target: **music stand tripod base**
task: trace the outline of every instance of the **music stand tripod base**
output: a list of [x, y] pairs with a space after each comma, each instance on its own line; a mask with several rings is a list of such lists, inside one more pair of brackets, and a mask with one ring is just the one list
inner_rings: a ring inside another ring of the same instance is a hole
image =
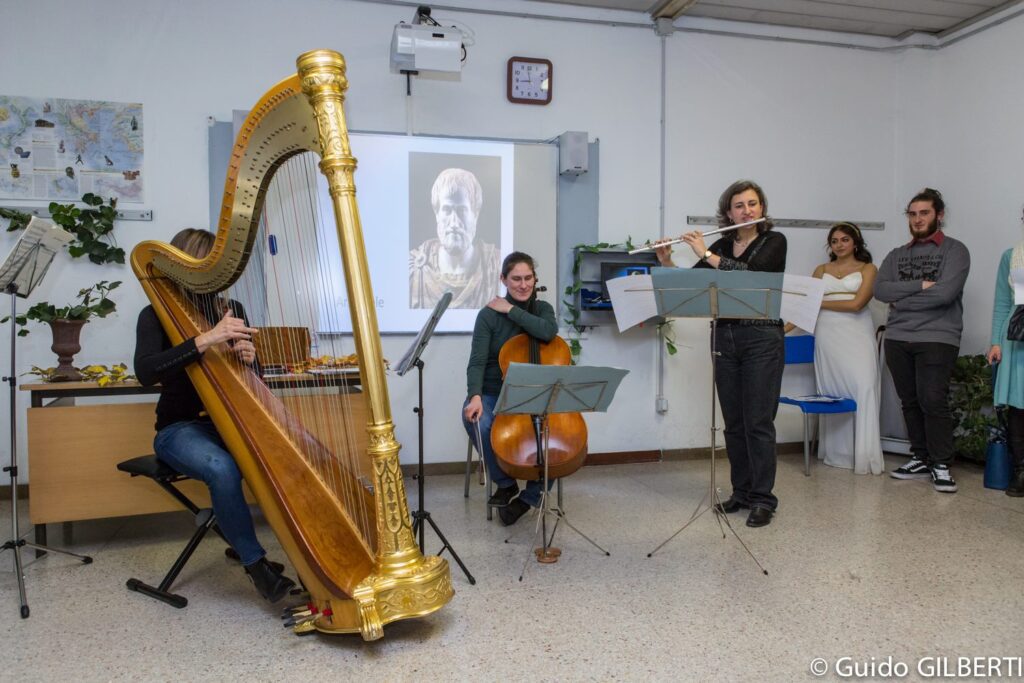
[[667, 317], [688, 317], [709, 318], [711, 338], [711, 447], [709, 487], [686, 523], [647, 555], [651, 557], [708, 511], [712, 512], [725, 539], [727, 528], [764, 575], [769, 574], [732, 526], [723, 509], [716, 484], [716, 465], [717, 439], [720, 429], [717, 425], [717, 362], [719, 354], [717, 344], [718, 321], [720, 317], [756, 319], [778, 319], [781, 296], [782, 274], [745, 271], [709, 272], [705, 269], [658, 268], [652, 275], [653, 289], [656, 295], [658, 313]]
[[[560, 504], [550, 505], [549, 449], [547, 420], [550, 414], [569, 412], [587, 412], [606, 411], [619, 384], [627, 371], [619, 368], [572, 366], [538, 365], [523, 363], [513, 363], [509, 366], [495, 409], [495, 414], [526, 414], [532, 416], [536, 440], [537, 466], [543, 468], [541, 502], [536, 511], [536, 526], [533, 546], [540, 537], [541, 545], [531, 550], [538, 562], [546, 564], [556, 563], [562, 551], [551, 545], [559, 524], [564, 521], [566, 525], [607, 556], [611, 554], [574, 526], [567, 518]], [[550, 514], [556, 519], [551, 534], [547, 535], [547, 518]], [[518, 580], [523, 580], [529, 560], [529, 554]]]
[[546, 547], [548, 548], [541, 547], [535, 548], [534, 552], [539, 563], [548, 564], [556, 563], [561, 555], [561, 549], [551, 546]]
[[71, 556], [86, 564], [92, 563], [91, 557], [26, 541], [21, 538], [19, 523], [18, 502], [17, 432], [16, 428], [17, 382], [16, 343], [17, 298], [28, 296], [46, 273], [60, 243], [65, 243], [70, 240], [71, 236], [54, 227], [52, 223], [33, 217], [12, 251], [0, 266], [0, 289], [10, 295], [11, 311], [9, 320], [10, 330], [10, 375], [2, 378], [10, 386], [9, 416], [10, 438], [10, 465], [1, 470], [10, 476], [12, 537], [0, 547], [0, 553], [11, 549], [14, 557], [14, 565], [20, 600], [20, 616], [24, 619], [30, 616], [21, 557], [21, 549], [26, 547], [41, 551]]
[[424, 436], [423, 369], [425, 365], [421, 357], [439, 320], [453, 297], [452, 292], [445, 292], [436, 304], [430, 316], [400, 361], [396, 371], [399, 376], [403, 376], [413, 367], [417, 368], [418, 384], [418, 404], [412, 411], [417, 415], [418, 435], [418, 464], [417, 468], [418, 490], [418, 509], [412, 512], [412, 530], [414, 537], [418, 535], [421, 554], [425, 552], [425, 528], [428, 523], [443, 544], [438, 557], [447, 549], [465, 574], [470, 585], [475, 585], [476, 580], [431, 516], [430, 512], [425, 509]]

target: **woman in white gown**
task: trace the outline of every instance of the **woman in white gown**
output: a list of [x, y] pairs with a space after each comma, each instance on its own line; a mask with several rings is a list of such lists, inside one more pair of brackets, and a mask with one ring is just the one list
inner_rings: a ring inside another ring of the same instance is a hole
[[825, 280], [825, 293], [815, 331], [815, 370], [817, 389], [819, 394], [854, 398], [857, 404], [857, 412], [821, 416], [818, 457], [827, 465], [854, 470], [857, 474], [882, 474], [884, 466], [880, 440], [879, 419], [880, 380], [873, 322], [867, 306], [871, 299], [877, 268], [873, 265], [859, 227], [843, 221], [831, 227], [828, 238], [829, 262], [818, 266], [812, 276]]

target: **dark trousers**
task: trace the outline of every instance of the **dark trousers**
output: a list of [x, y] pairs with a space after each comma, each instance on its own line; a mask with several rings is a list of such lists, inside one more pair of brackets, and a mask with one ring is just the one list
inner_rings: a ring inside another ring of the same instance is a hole
[[1020, 409], [1010, 406], [1007, 411], [1007, 439], [1015, 471], [1020, 471], [1024, 470], [1024, 409]]
[[752, 506], [775, 510], [779, 502], [772, 492], [776, 474], [776, 433], [774, 422], [777, 411], [784, 364], [784, 334], [782, 326], [746, 325], [718, 325], [716, 381], [718, 396], [725, 424], [724, 435], [730, 466], [734, 499]]
[[929, 464], [951, 465], [954, 455], [953, 436], [954, 422], [949, 406], [948, 396], [951, 376], [960, 348], [949, 344], [930, 342], [911, 342], [885, 340], [886, 361], [899, 396], [914, 458]]

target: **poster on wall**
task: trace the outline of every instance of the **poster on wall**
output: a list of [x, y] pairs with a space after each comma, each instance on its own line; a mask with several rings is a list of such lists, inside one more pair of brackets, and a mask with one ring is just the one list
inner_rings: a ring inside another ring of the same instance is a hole
[[143, 109], [142, 104], [53, 98], [40, 98], [0, 95], [0, 199], [74, 201], [90, 192], [105, 198], [115, 198], [122, 202], [139, 203], [143, 202]]

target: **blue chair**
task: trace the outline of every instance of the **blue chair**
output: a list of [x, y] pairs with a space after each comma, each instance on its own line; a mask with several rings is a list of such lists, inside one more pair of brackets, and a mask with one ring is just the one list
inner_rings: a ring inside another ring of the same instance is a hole
[[[810, 416], [814, 415], [816, 420], [818, 415], [856, 412], [857, 406], [855, 399], [820, 395], [811, 395], [792, 398], [783, 396], [779, 398], [780, 403], [796, 406], [802, 411], [804, 420], [804, 444], [805, 476], [810, 476]], [[785, 336], [785, 361], [786, 365], [814, 363], [814, 337], [811, 335]]]

